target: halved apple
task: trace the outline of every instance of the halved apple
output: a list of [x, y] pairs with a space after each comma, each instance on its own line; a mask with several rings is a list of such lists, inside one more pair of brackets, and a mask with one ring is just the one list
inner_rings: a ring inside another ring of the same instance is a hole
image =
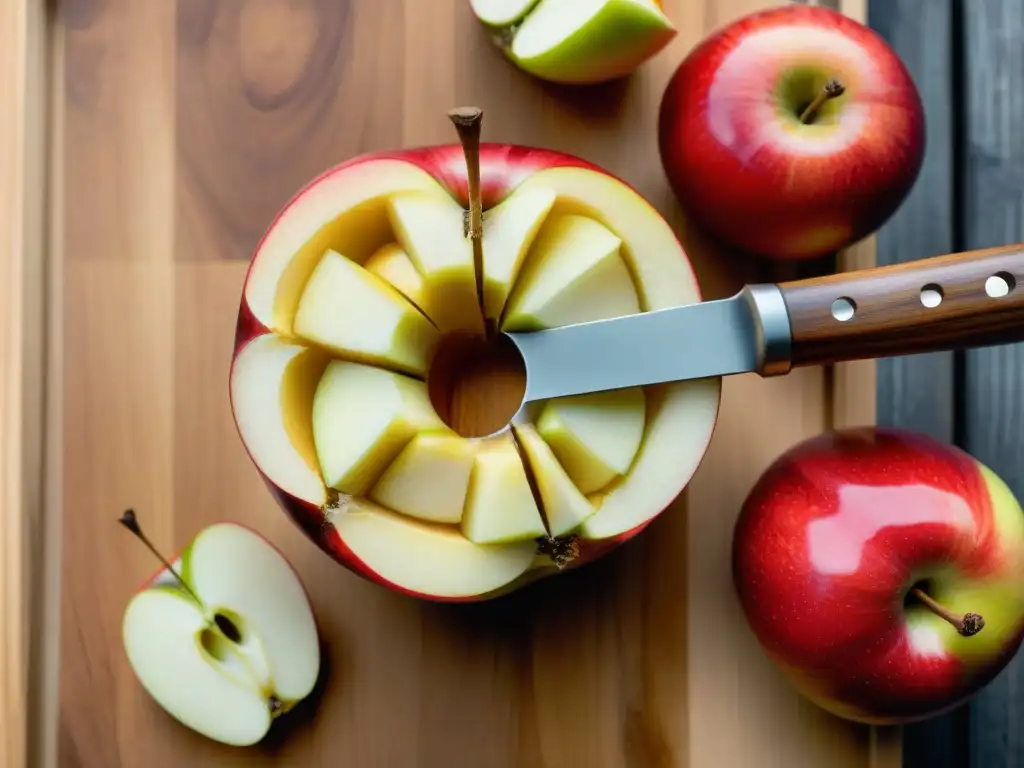
[[531, 424], [514, 425], [516, 437], [525, 454], [538, 491], [544, 512], [547, 529], [552, 538], [564, 537], [578, 528], [597, 510], [577, 487], [556, 458], [554, 453]]
[[626, 474], [641, 444], [645, 423], [645, 401], [643, 388], [629, 388], [625, 389], [554, 399], [546, 404], [537, 422], [537, 430], [581, 492], [588, 494], [604, 488], [615, 478]]
[[379, 504], [410, 516], [433, 522], [458, 524], [462, 518], [476, 451], [476, 442], [453, 434], [422, 433], [413, 438], [393, 462], [369, 493], [370, 498]]
[[174, 570], [185, 580], [183, 585], [166, 568], [132, 597], [123, 616], [122, 637], [129, 663], [146, 691], [170, 714], [185, 725], [214, 740], [239, 747], [261, 741], [275, 720], [312, 692], [320, 670], [320, 650], [317, 629], [307, 595], [295, 572], [276, 549], [259, 535], [239, 525], [224, 523], [203, 529], [181, 555]]
[[318, 344], [343, 358], [385, 366], [420, 377], [425, 376], [432, 353], [440, 337], [438, 329], [397, 290], [384, 280], [332, 250], [328, 250], [310, 276], [299, 301], [294, 320], [294, 332], [301, 338]]
[[470, 480], [465, 509], [461, 523], [462, 532], [468, 540], [480, 544], [492, 544], [512, 541], [537, 539], [547, 535], [541, 512], [534, 497], [522, 459], [510, 433], [506, 432], [485, 442], [477, 451]]
[[528, 331], [633, 314], [640, 312], [640, 303], [628, 269], [620, 254], [621, 239], [601, 224], [586, 216], [569, 214], [551, 217], [541, 230], [508, 302], [501, 326], [504, 331]]
[[411, 302], [421, 309], [424, 301], [424, 283], [423, 278], [405, 252], [397, 243], [388, 243], [374, 252], [364, 265], [367, 270], [386, 281], [401, 293]]
[[676, 34], [676, 29], [664, 13], [658, 0], [508, 0], [470, 0], [473, 11], [481, 22], [491, 28], [494, 40], [511, 60], [524, 70], [542, 79], [569, 84], [584, 84], [605, 81], [629, 74], [665, 47]]
[[313, 401], [311, 417], [313, 436], [320, 467], [326, 485], [347, 494], [357, 495], [366, 493], [408, 443], [420, 432], [429, 430], [441, 432], [449, 431], [432, 407], [426, 386], [423, 382], [389, 371], [357, 363], [335, 360], [327, 366], [318, 384]]

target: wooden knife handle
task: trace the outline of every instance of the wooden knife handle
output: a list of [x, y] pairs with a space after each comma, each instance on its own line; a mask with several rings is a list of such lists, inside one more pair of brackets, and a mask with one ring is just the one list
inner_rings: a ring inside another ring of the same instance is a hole
[[788, 311], [792, 336], [791, 356], [794, 367], [1009, 343], [1024, 340], [1024, 244], [957, 253], [889, 266], [779, 284]]

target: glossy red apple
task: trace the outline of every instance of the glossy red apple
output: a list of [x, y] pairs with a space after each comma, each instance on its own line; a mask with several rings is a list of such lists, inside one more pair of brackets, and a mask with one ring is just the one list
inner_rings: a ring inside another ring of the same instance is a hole
[[735, 527], [733, 557], [735, 583], [743, 611], [757, 639], [800, 691], [825, 709], [848, 719], [877, 724], [907, 722], [933, 716], [964, 702], [1002, 670], [1019, 648], [1024, 630], [1024, 514], [1010, 490], [991, 470], [963, 451], [917, 433], [880, 427], [841, 430], [811, 438], [786, 451], [765, 471], [750, 492]]
[[845, 15], [821, 6], [789, 4], [743, 17], [703, 40], [681, 63], [664, 92], [659, 119], [659, 147], [664, 170], [685, 212], [721, 241], [752, 253], [779, 259], [807, 259], [831, 253], [875, 231], [895, 212], [917, 180], [925, 150], [925, 120], [919, 92], [902, 62], [879, 34]]
[[[677, 497], [696, 469], [713, 432], [720, 395], [718, 379], [646, 388], [627, 413], [632, 432], [602, 428], [602, 412], [619, 424], [624, 410], [564, 404], [484, 436], [460, 435], [431, 410], [424, 381], [444, 340], [474, 338], [483, 344], [510, 321], [505, 302], [563, 322], [597, 319], [628, 292], [638, 312], [701, 300], [690, 263], [671, 229], [657, 211], [623, 181], [579, 158], [542, 149], [483, 143], [463, 127], [460, 144], [361, 155], [329, 170], [301, 190], [272, 222], [252, 258], [243, 289], [230, 379], [231, 405], [241, 439], [260, 473], [287, 512], [319, 546], [355, 573], [400, 592], [432, 600], [463, 601], [493, 597], [569, 565], [580, 565], [633, 537]], [[473, 230], [481, 231], [482, 260], [474, 258]], [[568, 301], [580, 285], [587, 285], [586, 301]], [[478, 195], [481, 222], [466, 213]], [[547, 305], [520, 299], [548, 295]], [[590, 238], [564, 238], [575, 231], [590, 233]], [[576, 476], [561, 465], [581, 466]]]

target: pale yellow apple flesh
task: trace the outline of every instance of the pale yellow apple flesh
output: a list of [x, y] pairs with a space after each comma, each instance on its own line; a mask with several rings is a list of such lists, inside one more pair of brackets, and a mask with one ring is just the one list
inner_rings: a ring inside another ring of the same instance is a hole
[[379, 277], [330, 249], [314, 270], [300, 298], [294, 322], [294, 331], [299, 337], [322, 346], [334, 354], [343, 358], [382, 366], [420, 377], [425, 377], [433, 351], [440, 338], [438, 329], [396, 289]]
[[472, 9], [475, 14], [483, 23], [493, 26], [503, 26], [512, 24], [520, 20], [533, 7], [537, 4], [538, 0], [470, 0]]
[[[245, 446], [269, 480], [287, 492], [322, 508], [343, 542], [371, 571], [398, 587], [444, 598], [482, 595], [519, 580], [525, 570], [539, 567], [538, 540], [575, 534], [588, 539], [612, 538], [648, 521], [673, 501], [696, 469], [713, 432], [720, 395], [719, 379], [664, 384], [631, 391], [551, 401], [514, 428], [519, 447], [508, 428], [495, 438], [465, 443], [436, 416], [423, 381], [357, 363], [325, 360], [320, 346], [306, 357], [300, 347], [269, 335], [244, 346], [231, 371], [232, 400]], [[520, 318], [539, 325], [575, 322], [685, 304], [700, 300], [695, 278], [671, 228], [637, 193], [607, 175], [584, 169], [559, 166], [531, 174], [506, 199], [502, 212], [484, 211], [483, 284], [491, 252], [492, 311], [504, 302], [505, 320]], [[284, 232], [271, 231], [253, 263], [245, 297], [257, 319], [269, 319], [273, 333], [291, 333], [302, 296], [320, 261], [309, 255], [307, 241], [330, 242], [319, 254], [332, 249], [396, 288], [443, 328], [483, 328], [487, 307], [479, 305], [471, 241], [464, 235], [462, 207], [434, 181], [409, 163], [370, 161], [396, 192], [381, 191], [376, 175], [354, 168], [322, 181], [351, 206], [340, 213], [317, 193], [308, 205], [302, 197], [286, 211]], [[284, 243], [292, 243], [302, 268], [280, 257]], [[328, 486], [342, 491], [341, 510], [326, 503]], [[467, 481], [468, 455], [455, 445], [475, 445]], [[366, 188], [346, 191], [348, 179]]]
[[386, 281], [401, 293], [411, 302], [421, 309], [425, 298], [423, 278], [405, 252], [397, 243], [388, 243], [377, 250], [367, 261], [364, 265], [367, 270]]
[[[230, 745], [246, 746], [264, 738], [274, 717], [285, 712], [312, 692], [320, 670], [320, 647], [315, 621], [305, 592], [294, 571], [273, 547], [253, 532], [234, 524], [218, 524], [203, 530], [181, 557], [177, 569], [202, 602], [202, 606], [166, 572], [152, 585], [137, 593], [130, 601], [123, 616], [122, 635], [129, 662], [143, 686], [166, 711], [187, 726], [208, 737]], [[233, 632], [227, 635], [217, 623], [216, 615], [229, 616]]]
[[574, 531], [596, 511], [594, 507], [572, 480], [558, 461], [550, 447], [531, 424], [514, 426], [517, 440], [525, 455], [539, 494], [549, 536], [556, 538], [562, 537]]
[[476, 442], [454, 434], [438, 434], [422, 433], [413, 438], [392, 463], [369, 493], [370, 498], [379, 504], [409, 516], [433, 522], [457, 524], [461, 521], [475, 456]]
[[645, 401], [643, 388], [631, 388], [555, 399], [546, 404], [537, 422], [537, 430], [580, 491], [587, 494], [600, 490], [614, 479], [627, 473], [641, 443], [645, 422]]
[[462, 532], [468, 540], [480, 544], [492, 544], [527, 539], [537, 539], [547, 534], [541, 512], [534, 497], [522, 459], [510, 433], [506, 432], [481, 444], [476, 454], [461, 525]]
[[448, 428], [433, 410], [425, 383], [403, 375], [357, 363], [335, 360], [328, 365], [320, 380], [313, 401], [311, 418], [314, 441], [325, 483], [336, 490], [353, 495], [365, 494], [412, 438], [422, 431], [449, 432]]

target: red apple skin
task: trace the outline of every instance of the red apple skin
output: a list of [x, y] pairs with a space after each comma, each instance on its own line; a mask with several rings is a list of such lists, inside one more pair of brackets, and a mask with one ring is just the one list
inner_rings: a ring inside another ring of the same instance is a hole
[[[659, 118], [659, 149], [664, 170], [682, 207], [692, 219], [720, 241], [747, 252], [782, 260], [810, 259], [830, 254], [874, 232], [895, 212], [915, 184], [924, 158], [926, 138], [923, 103], [908, 70], [880, 35], [851, 18], [824, 7], [791, 4], [748, 15], [714, 33], [694, 48], [679, 66], [663, 94]], [[841, 112], [838, 126], [800, 124], [800, 105], [781, 107], [773, 93], [778, 81], [795, 64], [810, 66], [825, 78], [838, 78], [847, 90], [836, 102]]]
[[[996, 529], [993, 491], [973, 456], [923, 435], [896, 429], [878, 427], [841, 430], [808, 439], [781, 455], [761, 476], [746, 499], [733, 533], [733, 574], [740, 605], [753, 632], [770, 657], [788, 674], [798, 689], [825, 709], [848, 719], [875, 724], [907, 723], [940, 714], [963, 703], [1004, 668], [1019, 647], [1024, 629], [1024, 602], [1005, 607], [1006, 616], [991, 616], [978, 636], [960, 639], [964, 646], [980, 641], [993, 623], [1005, 630], [1003, 645], [965, 658], [950, 652], [927, 656], [916, 651], [903, 621], [905, 593], [917, 582], [949, 564], [967, 579], [1004, 581], [1019, 595], [1024, 594], [1024, 543], [1019, 535], [1005, 541]], [[973, 519], [973, 532], [951, 523], [954, 496], [961, 514]], [[851, 563], [851, 567], [836, 569], [836, 562]]]
[[[242, 442], [254, 466], [282, 508], [317, 546], [353, 573], [401, 594], [433, 602], [474, 602], [492, 599], [508, 593], [531, 578], [532, 569], [510, 584], [489, 593], [463, 597], [444, 597], [413, 591], [391, 582], [371, 569], [351, 552], [319, 507], [282, 490], [260, 468]], [[606, 170], [575, 156], [542, 148], [482, 142], [480, 146], [481, 194], [484, 211], [497, 205], [530, 176], [541, 170], [560, 167], [582, 168], [606, 175], [636, 192], [628, 183]], [[332, 175], [359, 164], [386, 159], [402, 160], [416, 165], [437, 179], [460, 204], [468, 206], [468, 179], [463, 149], [457, 143], [359, 155], [327, 170], [300, 189], [276, 216], [254, 251], [254, 255], [276, 222], [307, 190], [319, 184]], [[598, 541], [580, 539], [580, 554], [565, 570], [592, 562], [637, 536], [655, 519], [656, 514], [651, 520], [613, 537]], [[247, 303], [243, 287], [236, 328], [232, 366], [245, 345], [271, 331], [255, 317]], [[252, 260], [246, 278], [246, 283], [252, 268]], [[686, 478], [681, 478], [680, 487], [685, 484]]]

